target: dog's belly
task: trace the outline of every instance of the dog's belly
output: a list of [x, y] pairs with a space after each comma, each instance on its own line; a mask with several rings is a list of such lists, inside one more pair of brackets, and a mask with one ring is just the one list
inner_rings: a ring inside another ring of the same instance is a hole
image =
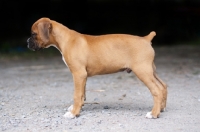
[[95, 68], [87, 68], [87, 72], [88, 76], [100, 75], [107, 74], [115, 73], [123, 70], [120, 69], [118, 67], [117, 69], [113, 68], [99, 68], [101, 69]]
[[101, 75], [105, 74], [109, 74], [118, 72], [127, 71], [125, 72], [130, 73], [132, 70], [128, 67], [123, 67], [125, 66], [121, 64], [109, 63], [105, 63], [101, 64], [103, 63], [100, 63], [96, 64], [98, 63], [94, 63], [92, 64], [87, 66], [87, 68], [86, 68], [88, 76]]

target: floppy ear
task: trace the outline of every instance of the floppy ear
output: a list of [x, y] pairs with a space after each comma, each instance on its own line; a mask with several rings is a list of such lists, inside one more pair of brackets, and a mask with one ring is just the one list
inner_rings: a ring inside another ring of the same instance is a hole
[[45, 21], [38, 23], [38, 29], [39, 35], [44, 43], [47, 43], [49, 40], [49, 34], [51, 30], [52, 26], [50, 22], [51, 21]]

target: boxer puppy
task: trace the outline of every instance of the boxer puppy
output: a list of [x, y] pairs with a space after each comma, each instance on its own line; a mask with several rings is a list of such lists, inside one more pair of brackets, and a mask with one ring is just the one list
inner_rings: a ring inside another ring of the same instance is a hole
[[74, 104], [69, 107], [64, 117], [73, 118], [79, 115], [81, 109], [84, 104], [85, 96], [85, 88], [87, 77], [98, 75], [114, 73], [121, 71], [125, 71], [129, 72], [133, 71], [138, 78], [147, 86], [151, 93], [153, 97], [154, 103], [152, 110], [146, 114], [146, 118], [159, 118], [160, 112], [165, 110], [167, 97], [167, 87], [165, 83], [158, 77], [155, 70], [154, 59], [155, 54], [153, 49], [151, 45], [151, 41], [156, 34], [153, 30], [149, 35], [143, 37], [123, 34], [115, 34], [95, 36], [82, 34], [68, 28], [62, 24], [48, 18], [41, 18], [35, 22], [32, 26], [31, 31], [31, 37], [27, 39], [28, 47], [29, 48], [34, 51], [52, 46], [56, 47], [62, 54], [63, 60], [70, 70], [72, 74], [74, 82]]

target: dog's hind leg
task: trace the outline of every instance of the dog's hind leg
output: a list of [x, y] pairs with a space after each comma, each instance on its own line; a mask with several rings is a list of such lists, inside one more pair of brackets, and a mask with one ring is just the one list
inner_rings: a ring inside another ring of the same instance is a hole
[[[82, 102], [86, 101], [86, 85], [85, 85], [83, 90], [84, 94], [82, 100], [84, 101]], [[84, 105], [84, 103], [82, 104]]]
[[152, 111], [147, 113], [146, 117], [149, 118], [155, 118], [159, 117], [162, 106], [163, 98], [164, 95], [163, 94], [164, 87], [163, 86], [160, 82], [154, 75], [154, 68], [152, 66], [152, 62], [148, 61], [144, 62], [142, 62], [137, 64], [137, 65], [132, 68], [133, 71], [140, 80], [147, 86], [151, 93], [153, 97], [154, 103], [152, 110]]
[[154, 63], [153, 64], [154, 75], [155, 77], [164, 88], [163, 91], [163, 98], [161, 108], [161, 112], [164, 112], [166, 108], [167, 96], [167, 85], [160, 79], [156, 73], [156, 67]]
[[163, 87], [162, 92], [163, 92], [163, 96], [161, 108], [161, 112], [164, 112], [166, 108], [167, 98], [167, 85], [158, 77], [156, 73], [154, 73], [155, 78], [161, 83]]

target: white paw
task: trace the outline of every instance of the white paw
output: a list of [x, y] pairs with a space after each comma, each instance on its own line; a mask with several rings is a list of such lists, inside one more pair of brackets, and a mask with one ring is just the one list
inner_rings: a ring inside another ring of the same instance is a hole
[[63, 116], [63, 117], [71, 119], [75, 118], [75, 114], [74, 116], [71, 112], [66, 112]]
[[151, 119], [153, 118], [152, 113], [153, 112], [148, 112], [145, 117]]
[[72, 105], [66, 110], [71, 111], [73, 110], [73, 105]]

